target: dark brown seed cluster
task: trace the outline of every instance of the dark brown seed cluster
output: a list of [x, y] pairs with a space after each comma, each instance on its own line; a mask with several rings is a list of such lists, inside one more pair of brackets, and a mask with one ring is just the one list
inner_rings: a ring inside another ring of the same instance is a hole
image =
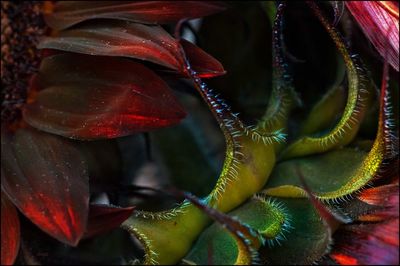
[[2, 103], [1, 118], [1, 122], [13, 122], [21, 116], [20, 110], [21, 106], [26, 102], [29, 79], [37, 70], [40, 62], [39, 53], [36, 47], [39, 36], [43, 35], [46, 29], [41, 10], [42, 1], [1, 1], [1, 99]]

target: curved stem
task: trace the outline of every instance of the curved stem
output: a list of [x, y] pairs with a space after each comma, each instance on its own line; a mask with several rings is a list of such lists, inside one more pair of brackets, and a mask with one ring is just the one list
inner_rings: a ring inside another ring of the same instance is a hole
[[347, 68], [348, 86], [348, 93], [347, 102], [342, 117], [335, 127], [328, 133], [320, 137], [315, 137], [307, 136], [301, 138], [289, 146], [282, 154], [282, 159], [286, 159], [318, 153], [321, 153], [335, 148], [339, 146], [344, 146], [351, 142], [357, 133], [367, 108], [366, 104], [368, 100], [369, 91], [370, 87], [362, 88], [363, 85], [361, 81], [362, 74], [363, 69], [358, 67], [355, 62], [353, 57], [349, 53], [342, 38], [336, 30], [326, 19], [322, 14], [317, 4], [311, 1], [307, 1], [308, 4], [327, 31], [334, 42], [337, 48], [342, 55]]

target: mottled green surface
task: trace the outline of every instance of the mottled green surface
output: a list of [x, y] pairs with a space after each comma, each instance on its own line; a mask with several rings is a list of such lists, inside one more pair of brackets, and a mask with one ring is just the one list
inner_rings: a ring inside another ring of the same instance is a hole
[[358, 170], [367, 154], [365, 151], [348, 148], [344, 148], [329, 152], [324, 154], [305, 157], [290, 160], [279, 163], [275, 168], [266, 187], [267, 189], [274, 188], [284, 185], [288, 185], [301, 186], [301, 182], [296, 168], [298, 168], [303, 175], [306, 182], [310, 188], [317, 196], [327, 192], [335, 191], [347, 183], [348, 183]]

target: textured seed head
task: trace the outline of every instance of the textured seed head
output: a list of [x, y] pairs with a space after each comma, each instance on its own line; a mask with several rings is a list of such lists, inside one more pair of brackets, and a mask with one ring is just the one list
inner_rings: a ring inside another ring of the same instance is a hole
[[27, 97], [27, 89], [30, 76], [37, 71], [40, 60], [38, 51], [36, 45], [40, 36], [44, 34], [46, 28], [41, 11], [42, 1], [1, 1], [1, 99], [2, 103], [1, 118], [1, 122], [12, 122], [17, 120], [20, 116], [20, 109]]

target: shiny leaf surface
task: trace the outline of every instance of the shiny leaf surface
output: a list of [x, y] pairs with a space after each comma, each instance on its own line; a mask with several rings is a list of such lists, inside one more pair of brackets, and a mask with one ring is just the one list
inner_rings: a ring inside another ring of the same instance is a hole
[[38, 47], [42, 49], [54, 49], [78, 53], [94, 55], [117, 56], [128, 57], [142, 60], [152, 62], [185, 74], [183, 48], [192, 65], [193, 69], [197, 71], [201, 77], [211, 77], [224, 74], [225, 72], [223, 67], [218, 61], [195, 45], [183, 40], [180, 43], [169, 35], [163, 28], [157, 25], [147, 25], [125, 21], [112, 21], [104, 20], [94, 22], [90, 21], [74, 28], [65, 30], [61, 32], [55, 37], [47, 37], [42, 40]]
[[120, 56], [129, 57], [152, 62], [176, 70], [180, 69], [182, 64], [182, 58], [179, 45], [163, 28], [157, 25], [147, 25], [123, 21], [106, 21], [87, 22], [79, 27], [66, 30], [59, 33], [57, 37], [47, 37], [43, 39], [39, 45], [40, 49], [46, 48], [93, 55]]
[[67, 137], [79, 139], [90, 139], [113, 138], [176, 124], [184, 117], [185, 113], [164, 81], [159, 78], [155, 73], [142, 65], [126, 59], [117, 58], [101, 57], [73, 54], [61, 54], [48, 57], [43, 60], [37, 80], [38, 87], [43, 88], [38, 94], [35, 102], [27, 106], [24, 115], [25, 120], [33, 126], [45, 131]]
[[2, 165], [1, 185], [3, 190], [18, 209], [34, 223], [48, 234], [62, 242], [75, 246], [79, 241], [86, 227], [89, 197], [87, 167], [79, 152], [71, 142], [59, 137], [28, 128], [19, 130], [12, 136], [3, 134], [2, 139], [1, 161]]

